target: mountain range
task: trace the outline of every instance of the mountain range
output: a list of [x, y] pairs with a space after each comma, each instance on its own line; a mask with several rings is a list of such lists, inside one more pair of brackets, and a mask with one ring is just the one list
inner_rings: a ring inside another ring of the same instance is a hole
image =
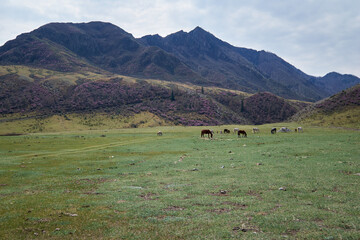
[[[18, 120], [42, 116], [47, 117], [55, 115], [79, 114], [83, 116], [96, 112], [106, 115], [110, 119], [114, 119], [114, 115], [123, 117], [144, 113], [157, 121], [159, 125], [165, 123], [185, 125], [254, 124], [274, 123], [286, 120], [313, 102], [331, 95], [359, 83], [360, 79], [355, 76], [332, 72], [322, 77], [309, 76], [272, 53], [233, 46], [217, 38], [210, 33], [198, 27], [188, 33], [181, 31], [162, 37], [158, 35], [150, 35], [136, 39], [129, 33], [110, 23], [98, 22], [88, 23], [53, 23], [47, 24], [31, 32], [22, 34], [0, 47], [0, 122]], [[80, 122], [88, 122], [85, 117]]]
[[15, 64], [66, 72], [82, 71], [87, 70], [102, 72], [107, 72], [148, 79], [159, 79], [169, 81], [194, 84], [204, 86], [212, 86], [243, 91], [251, 93], [264, 92], [270, 92], [283, 98], [310, 101], [317, 101], [359, 83], [360, 79], [355, 76], [330, 73], [323, 77], [316, 77], [308, 75], [272, 53], [233, 46], [217, 38], [212, 34], [199, 27], [189, 32], [180, 31], [164, 37], [157, 35], [150, 35], [136, 39], [129, 33], [110, 23], [96, 22], [88, 23], [53, 23], [47, 24], [29, 33], [24, 33], [0, 47], [0, 65], [10, 65]]

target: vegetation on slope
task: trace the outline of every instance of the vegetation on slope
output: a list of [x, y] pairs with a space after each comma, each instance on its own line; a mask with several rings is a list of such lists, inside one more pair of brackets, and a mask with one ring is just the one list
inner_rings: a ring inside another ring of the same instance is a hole
[[328, 126], [347, 127], [360, 129], [360, 83], [358, 85], [343, 91], [330, 97], [307, 107], [300, 111], [292, 117], [293, 120], [309, 124], [324, 126]]
[[[1, 102], [0, 113], [4, 116], [2, 121], [6, 121], [14, 115], [32, 116], [36, 115], [45, 117], [75, 113], [83, 114], [98, 113], [109, 113], [104, 115], [109, 116], [113, 114], [126, 118], [130, 115], [138, 114], [142, 112], [148, 112], [171, 124], [191, 126], [204, 125], [214, 125], [234, 123], [243, 124], [262, 124], [261, 118], [266, 122], [273, 122], [288, 119], [295, 111], [294, 106], [300, 106], [298, 102], [290, 101], [273, 96], [269, 98], [269, 94], [256, 94], [252, 96], [243, 92], [233, 91], [217, 88], [209, 88], [192, 85], [181, 84], [151, 80], [136, 79], [119, 75], [94, 73], [95, 72], [60, 73], [54, 71], [17, 66], [5, 66], [0, 68], [0, 98]], [[270, 112], [265, 109], [272, 107]]]

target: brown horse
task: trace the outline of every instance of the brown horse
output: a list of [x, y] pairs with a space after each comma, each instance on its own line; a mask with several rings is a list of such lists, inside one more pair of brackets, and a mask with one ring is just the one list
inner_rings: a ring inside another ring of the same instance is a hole
[[201, 137], [204, 137], [205, 134], [208, 134], [208, 138], [210, 138], [210, 135], [212, 139], [213, 138], [213, 134], [211, 130], [207, 129], [205, 129], [201, 131]]
[[247, 134], [245, 130], [239, 130], [238, 133], [238, 137], [244, 136], [242, 137], [247, 137]]
[[224, 134], [229, 134], [230, 132], [230, 130], [228, 129], [224, 129]]

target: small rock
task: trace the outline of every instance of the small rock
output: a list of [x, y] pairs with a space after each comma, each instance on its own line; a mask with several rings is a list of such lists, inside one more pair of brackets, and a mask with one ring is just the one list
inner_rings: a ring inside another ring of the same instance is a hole
[[286, 191], [286, 188], [284, 187], [280, 187], [279, 190]]
[[360, 176], [360, 173], [356, 173], [353, 175]]
[[262, 163], [258, 163], [256, 164], [257, 166], [264, 165]]
[[198, 169], [197, 168], [193, 168], [192, 171], [198, 171]]
[[228, 192], [225, 190], [220, 190], [221, 195], [222, 194], [226, 194]]
[[232, 153], [232, 151], [227, 152], [230, 153]]
[[65, 213], [64, 214], [64, 215], [73, 217], [77, 217], [78, 215], [79, 214]]
[[35, 232], [34, 235], [36, 236], [40, 235], [39, 234]]
[[56, 228], [55, 231], [60, 231], [60, 228]]
[[225, 166], [221, 166], [221, 168], [225, 168]]
[[244, 144], [243, 147], [246, 147], [246, 144]]

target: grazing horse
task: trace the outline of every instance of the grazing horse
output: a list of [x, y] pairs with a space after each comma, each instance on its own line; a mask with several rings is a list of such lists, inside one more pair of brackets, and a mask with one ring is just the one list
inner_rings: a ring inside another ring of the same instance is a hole
[[260, 132], [259, 128], [253, 128], [253, 133], [256, 134], [254, 133], [259, 133]]
[[223, 133], [224, 131], [224, 134], [229, 134], [230, 132], [230, 130], [228, 129], [224, 129]]
[[277, 129], [276, 128], [272, 128], [271, 130], [271, 134], [276, 134]]
[[158, 131], [157, 136], [162, 136], [164, 134], [160, 131]]
[[298, 127], [298, 128], [294, 130], [299, 133], [302, 132], [303, 132], [303, 131], [302, 127]]
[[201, 131], [201, 137], [204, 137], [205, 134], [208, 134], [208, 138], [210, 138], [210, 135], [212, 139], [213, 137], [213, 132], [212, 134], [211, 130], [207, 129], [205, 129]]
[[247, 135], [246, 131], [242, 130], [239, 130], [238, 133], [238, 137], [244, 136], [242, 137], [247, 137]]
[[234, 128], [233, 133], [236, 134], [239, 130], [239, 128]]

